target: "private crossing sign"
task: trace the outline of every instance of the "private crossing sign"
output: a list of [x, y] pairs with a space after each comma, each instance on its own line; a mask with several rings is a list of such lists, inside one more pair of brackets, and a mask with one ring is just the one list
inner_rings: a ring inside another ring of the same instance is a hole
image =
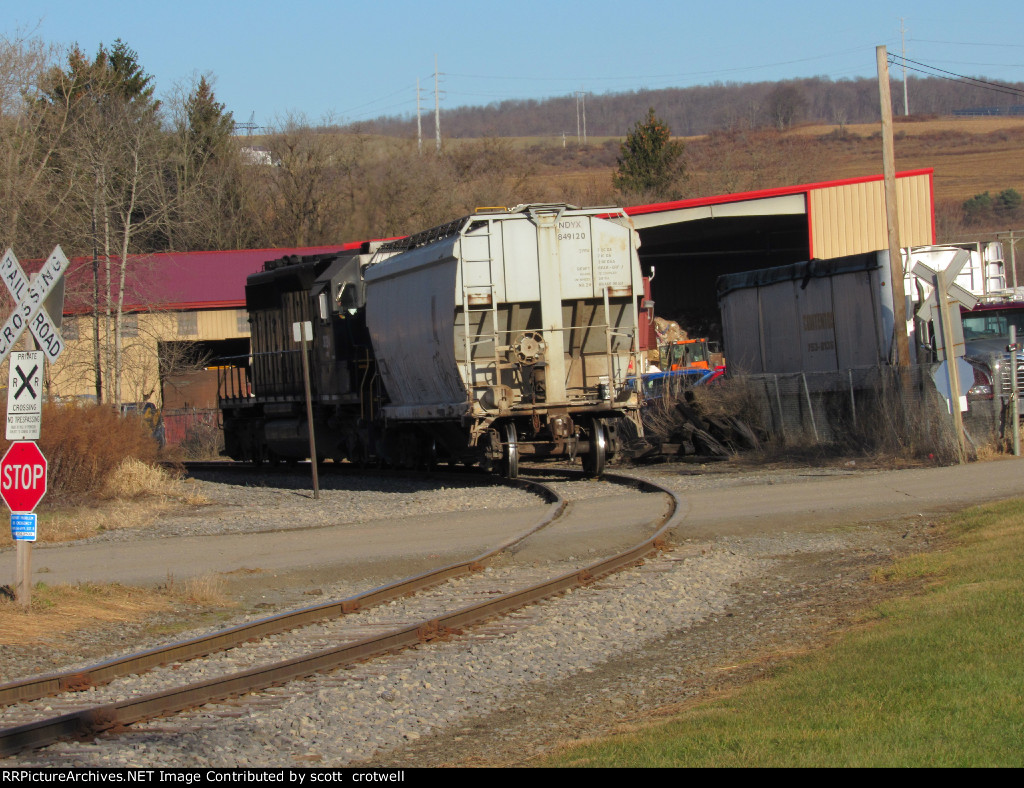
[[34, 280], [29, 281], [12, 250], [8, 249], [0, 262], [0, 276], [17, 303], [14, 311], [0, 330], [0, 364], [6, 359], [27, 327], [34, 335], [42, 351], [51, 363], [55, 362], [64, 348], [64, 342], [58, 330], [43, 304], [47, 296], [57, 285], [68, 266], [68, 260], [58, 244]]
[[8, 384], [6, 440], [39, 440], [41, 428], [43, 366], [45, 354], [41, 351], [17, 352], [11, 354]]

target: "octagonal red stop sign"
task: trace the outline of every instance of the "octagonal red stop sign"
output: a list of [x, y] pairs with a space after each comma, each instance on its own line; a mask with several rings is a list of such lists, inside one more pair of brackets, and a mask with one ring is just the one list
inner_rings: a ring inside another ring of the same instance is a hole
[[47, 461], [35, 443], [30, 441], [20, 441], [12, 443], [0, 463], [0, 493], [12, 512], [31, 513], [46, 492], [46, 481]]

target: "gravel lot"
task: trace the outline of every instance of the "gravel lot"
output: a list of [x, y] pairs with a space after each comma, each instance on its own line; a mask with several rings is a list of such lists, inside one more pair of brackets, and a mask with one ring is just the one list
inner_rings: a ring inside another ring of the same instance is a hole
[[[267, 692], [258, 706], [227, 706], [139, 726], [128, 736], [58, 746], [6, 760], [3, 764], [134, 766], [524, 765], [562, 743], [638, 725], [770, 671], [778, 659], [824, 644], [865, 605], [897, 590], [870, 582], [871, 571], [898, 556], [940, 544], [933, 516], [966, 500], [952, 493], [943, 501], [915, 486], [929, 481], [935, 489], [949, 489], [946, 469], [892, 473], [846, 466], [835, 469], [748, 469], [720, 466], [665, 466], [644, 472], [680, 491], [691, 504], [673, 549], [633, 571], [534, 607], [509, 622], [336, 674], [301, 682], [302, 692]], [[200, 483], [215, 506], [163, 520], [146, 529], [101, 537], [110, 541], [163, 539], [186, 534], [274, 530], [292, 506], [294, 528], [322, 528], [332, 512], [320, 510], [312, 521], [298, 511], [303, 495], [268, 481], [258, 492], [212, 480]], [[402, 516], [419, 523], [483, 503], [498, 522], [520, 507], [537, 507], [532, 495], [494, 488], [433, 491], [419, 481], [391, 496], [378, 480], [335, 490], [334, 514], [377, 521]], [[967, 485], [970, 472], [992, 483], [968, 496], [977, 501], [1024, 494], [1019, 460], [976, 471], [953, 469]], [[85, 633], [60, 653], [62, 663], [123, 649], [125, 631]], [[4, 650], [0, 670], [42, 659], [34, 649]], [[350, 573], [347, 580], [317, 590], [342, 597], [371, 578]], [[310, 585], [299, 571], [279, 604], [301, 602]], [[726, 515], [716, 527], [703, 504], [716, 501]], [[579, 493], [583, 505], [594, 489], [567, 486], [569, 498]], [[890, 517], [879, 517], [879, 508], [891, 493]], [[842, 508], [840, 490], [861, 504]], [[809, 502], [802, 514], [786, 509], [795, 501]], [[579, 557], [558, 555], [553, 571]]]

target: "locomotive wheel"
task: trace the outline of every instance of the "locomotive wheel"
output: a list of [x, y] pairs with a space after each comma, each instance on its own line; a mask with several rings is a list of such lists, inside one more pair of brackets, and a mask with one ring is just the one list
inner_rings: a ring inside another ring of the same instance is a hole
[[509, 479], [515, 479], [518, 477], [519, 453], [516, 429], [514, 423], [510, 422], [505, 425], [505, 435], [506, 441], [503, 447], [503, 456], [501, 468], [502, 475]]
[[589, 441], [589, 446], [587, 452], [582, 458], [583, 468], [589, 474], [596, 477], [602, 474], [606, 465], [607, 439], [604, 426], [600, 419], [595, 418], [591, 422]]

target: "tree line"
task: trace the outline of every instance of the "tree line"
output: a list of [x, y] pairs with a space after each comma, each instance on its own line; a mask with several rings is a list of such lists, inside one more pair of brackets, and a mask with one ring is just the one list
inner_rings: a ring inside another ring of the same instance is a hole
[[[622, 137], [652, 105], [676, 136], [697, 136], [720, 130], [785, 129], [799, 122], [817, 122], [838, 125], [879, 121], [878, 80], [867, 78], [833, 80], [823, 76], [777, 82], [735, 83], [715, 83], [684, 88], [670, 88], [587, 95], [585, 100], [586, 128], [589, 137]], [[577, 99], [575, 95], [545, 99], [512, 99], [481, 106], [441, 110], [441, 128], [447, 136], [474, 138], [489, 135], [508, 137], [576, 137]], [[1024, 83], [1010, 83], [1019, 93], [989, 91], [969, 84], [939, 78], [909, 76], [906, 84], [910, 111], [916, 115], [950, 115], [957, 111], [981, 107], [1007, 110], [1012, 106], [1024, 103], [1019, 97]], [[416, 134], [415, 116], [384, 116], [348, 127], [376, 133], [406, 137]], [[904, 114], [902, 85], [894, 85], [892, 92], [893, 111], [896, 116]]]

